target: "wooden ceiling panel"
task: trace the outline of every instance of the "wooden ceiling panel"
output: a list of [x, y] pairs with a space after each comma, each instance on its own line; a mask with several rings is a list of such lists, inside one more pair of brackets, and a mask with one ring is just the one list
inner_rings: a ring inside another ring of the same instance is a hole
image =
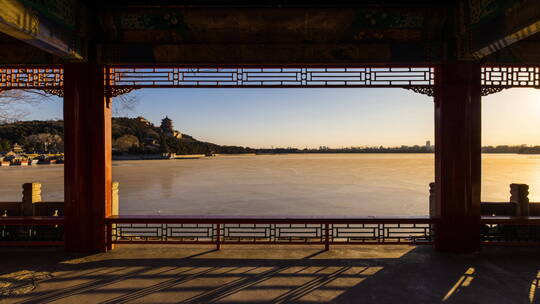
[[173, 43], [252, 43], [256, 44], [285, 43], [318, 43], [391, 42], [409, 42], [427, 40], [440, 40], [441, 29], [435, 20], [443, 20], [442, 12], [419, 9], [408, 9], [346, 8], [266, 8], [262, 9], [238, 8], [207, 9], [203, 8], [180, 9], [139, 9], [113, 10], [103, 13], [101, 17], [105, 43], [144, 43], [148, 44]]

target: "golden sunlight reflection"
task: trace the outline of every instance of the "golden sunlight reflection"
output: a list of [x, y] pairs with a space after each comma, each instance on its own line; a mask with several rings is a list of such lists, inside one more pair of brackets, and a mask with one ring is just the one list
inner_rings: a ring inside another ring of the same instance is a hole
[[530, 303], [534, 303], [536, 298], [537, 300], [538, 298], [537, 293], [539, 292], [538, 290], [540, 279], [540, 271], [538, 271], [538, 272], [535, 279], [532, 281], [529, 292], [529, 301]]
[[444, 297], [443, 300], [444, 301], [448, 300], [451, 296], [458, 292], [459, 292], [461, 287], [468, 287], [471, 283], [474, 278], [475, 269], [471, 267], [467, 269], [467, 270], [459, 279], [456, 283], [448, 292]]

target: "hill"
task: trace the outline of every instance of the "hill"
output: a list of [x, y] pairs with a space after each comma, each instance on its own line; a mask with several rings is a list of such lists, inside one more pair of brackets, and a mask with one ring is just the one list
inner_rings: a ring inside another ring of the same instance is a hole
[[[162, 125], [158, 127], [151, 123], [143, 117], [132, 118], [124, 117], [114, 117], [112, 123], [113, 154], [140, 154], [161, 153], [194, 154], [219, 153], [223, 154], [232, 153], [254, 153], [253, 149], [235, 146], [223, 146], [212, 143], [200, 141], [189, 135], [181, 133], [173, 128], [172, 121], [167, 117], [162, 121]], [[0, 125], [0, 151], [9, 151], [15, 143], [21, 144], [26, 152], [45, 153], [52, 153], [63, 152], [63, 140], [64, 136], [63, 121], [58, 120], [54, 121], [22, 121]]]

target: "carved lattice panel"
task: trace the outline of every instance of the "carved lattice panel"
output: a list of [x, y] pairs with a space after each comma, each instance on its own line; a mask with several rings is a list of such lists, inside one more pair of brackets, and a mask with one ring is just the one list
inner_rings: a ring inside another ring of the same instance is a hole
[[540, 67], [482, 67], [481, 72], [482, 86], [508, 87], [536, 87], [540, 85]]
[[127, 87], [268, 87], [276, 86], [283, 87], [357, 87], [382, 86], [386, 87], [393, 86], [397, 87], [421, 85], [434, 85], [434, 67], [405, 67], [403, 68], [110, 68], [109, 81], [112, 86]]
[[56, 88], [61, 88], [63, 85], [63, 68], [0, 68], [0, 89], [4, 88], [7, 89], [33, 89]]
[[[136, 68], [112, 67], [104, 70], [108, 87], [106, 91], [107, 96], [114, 97], [138, 88], [195, 87], [337, 87], [399, 87], [412, 89], [416, 92], [432, 96], [435, 79], [435, 67], [401, 67], [315, 68], [292, 67], [272, 68], [187, 68], [178, 67], [164, 68], [159, 67], [147, 68]], [[63, 69], [58, 67], [30, 68], [0, 68], [0, 90], [15, 89], [42, 89], [59, 96], [63, 96]], [[498, 67], [489, 66], [481, 68], [481, 76], [484, 96], [511, 87], [540, 87], [540, 67], [532, 66]]]
[[125, 224], [117, 225], [114, 229], [113, 238], [118, 241], [147, 242], [164, 242], [168, 241], [179, 242], [210, 242], [215, 241], [216, 235], [216, 229], [215, 225], [209, 224], [150, 224]]
[[201, 223], [193, 224], [117, 224], [112, 227], [112, 240], [117, 243], [137, 243], [156, 242], [165, 243], [169, 242], [176, 243], [215, 243], [219, 240], [223, 244], [262, 243], [269, 243], [282, 244], [287, 243], [296, 244], [379, 243], [427, 243], [432, 241], [433, 233], [433, 225], [429, 223], [369, 223], [347, 224], [299, 223], [242, 223], [212, 224]]
[[211, 241], [215, 239], [216, 235], [215, 231], [215, 227], [211, 224], [170, 224], [166, 225], [163, 225], [162, 236], [165, 240], [169, 238], [176, 239], [194, 241], [202, 242]]
[[332, 242], [339, 243], [341, 242], [346, 243], [383, 243], [387, 242], [394, 243], [407, 243], [430, 242], [432, 239], [432, 234], [433, 227], [429, 224], [419, 224], [415, 223], [411, 224], [406, 223], [392, 224], [336, 224], [332, 225]]
[[222, 234], [225, 240], [242, 242], [251, 241], [271, 241], [274, 237], [274, 232], [271, 224], [229, 224], [225, 225], [222, 225]]

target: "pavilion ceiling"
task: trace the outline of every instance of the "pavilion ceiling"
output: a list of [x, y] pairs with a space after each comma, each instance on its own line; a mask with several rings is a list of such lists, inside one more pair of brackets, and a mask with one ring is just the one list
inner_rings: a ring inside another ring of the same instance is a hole
[[293, 8], [158, 8], [146, 9], [136, 8], [109, 10], [100, 15], [103, 32], [104, 60], [112, 62], [153, 62], [172, 63], [181, 60], [185, 62], [234, 63], [239, 59], [246, 63], [286, 62], [291, 60], [310, 63], [320, 61], [317, 57], [322, 56], [327, 63], [368, 61], [373, 58], [380, 62], [437, 60], [440, 56], [441, 28], [444, 15], [441, 9], [433, 10], [418, 8], [399, 9], [353, 8]]
[[435, 12], [419, 9], [378, 9], [318, 8], [271, 8], [255, 10], [248, 8], [234, 8], [212, 9], [202, 8], [180, 9], [137, 9], [113, 10], [102, 13], [101, 19], [104, 30], [104, 41], [115, 43], [143, 43], [150, 44], [173, 43], [206, 43], [210, 44], [223, 43], [237, 44], [282, 43], [344, 43], [367, 42], [414, 42], [440, 40], [441, 32], [441, 25], [444, 15], [439, 11]]
[[[9, 41], [9, 51], [0, 50], [0, 63], [48, 63], [84, 60], [95, 56], [101, 62], [112, 64], [189, 64], [209, 65], [262, 64], [272, 65], [303, 64], [435, 64], [448, 59], [472, 60], [476, 59], [496, 63], [540, 62], [537, 50], [540, 42], [537, 33], [540, 29], [540, 0], [482, 0], [436, 1], [421, 0], [359, 1], [353, 2], [340, 0], [307, 4], [303, 1], [216, 1], [118, 0], [105, 4], [99, 1], [81, 0], [0, 0], [0, 6], [11, 8], [0, 13], [0, 31], [20, 40]], [[37, 22], [16, 23], [23, 17]], [[0, 45], [5, 40], [0, 35]]]

